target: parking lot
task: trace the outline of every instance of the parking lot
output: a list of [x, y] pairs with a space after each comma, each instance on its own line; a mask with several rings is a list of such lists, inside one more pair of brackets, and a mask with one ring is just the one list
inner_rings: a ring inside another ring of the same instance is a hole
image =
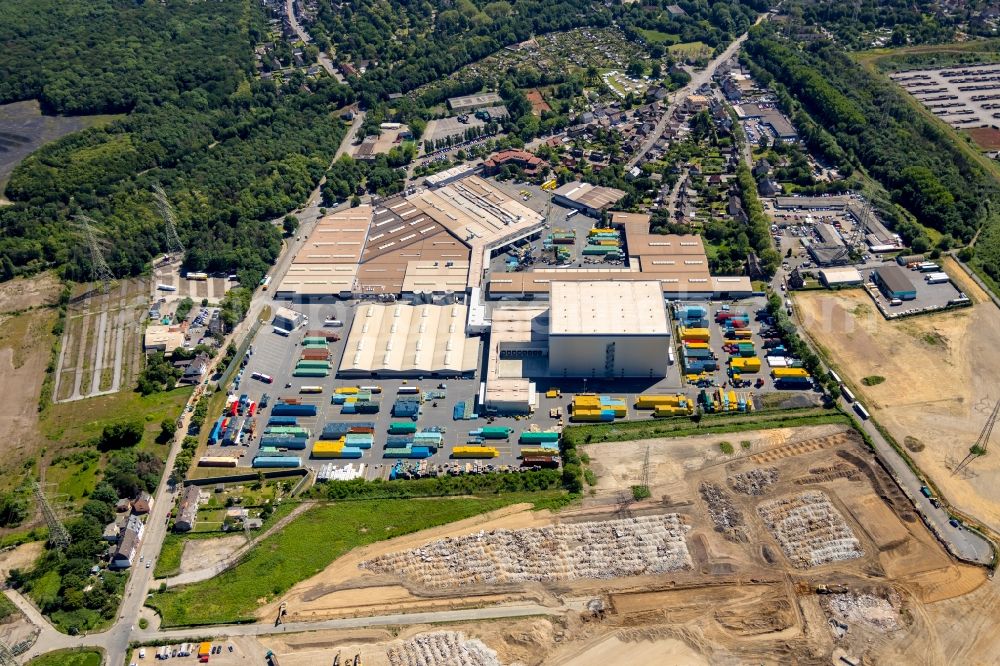
[[[768, 327], [756, 318], [756, 313], [760, 310], [766, 309], [767, 304], [764, 298], [744, 299], [735, 304], [728, 304], [729, 311], [735, 313], [746, 313], [749, 317], [752, 335], [748, 340], [753, 343], [756, 356], [761, 360], [761, 369], [755, 373], [743, 373], [742, 380], [750, 383], [739, 390], [757, 393], [780, 391], [784, 393], [794, 392], [786, 389], [779, 389], [775, 386], [770, 367], [766, 360], [761, 330]], [[723, 326], [715, 322], [716, 315], [723, 310], [724, 305], [719, 303], [686, 303], [683, 305], [699, 305], [708, 309], [708, 316], [710, 335], [709, 346], [718, 362], [718, 369], [713, 372], [704, 373], [710, 376], [711, 387], [733, 388], [733, 384], [728, 374], [728, 361], [731, 355], [723, 346], [732, 341], [725, 338], [725, 330]], [[679, 335], [675, 335], [674, 343], [675, 347], [674, 351], [679, 363], [683, 369], [683, 343]], [[683, 392], [693, 396], [700, 389], [697, 385], [686, 382]]]
[[950, 302], [965, 296], [952, 282], [930, 284], [924, 280], [925, 274], [913, 269], [906, 270], [907, 276], [916, 288], [916, 298], [912, 300], [905, 300], [899, 305], [890, 305], [890, 301], [872, 281], [872, 275], [877, 268], [865, 268], [860, 271], [865, 281], [865, 287], [875, 302], [880, 311], [888, 318], [918, 314], [948, 308]]
[[[239, 467], [249, 467], [260, 449], [260, 437], [274, 403], [282, 397], [292, 397], [317, 407], [317, 417], [298, 417], [298, 424], [312, 433], [306, 451], [289, 451], [287, 455], [299, 455], [306, 466], [316, 470], [332, 462], [336, 467], [365, 465], [364, 478], [386, 478], [395, 460], [381, 457], [390, 421], [409, 421], [411, 417], [392, 417], [391, 409], [400, 387], [419, 387], [422, 393], [441, 392], [444, 398], [426, 400], [422, 405], [415, 421], [419, 430], [440, 429], [444, 434], [444, 446], [426, 461], [427, 465], [457, 465], [462, 470], [473, 470], [475, 465], [520, 468], [518, 438], [521, 432], [530, 428], [532, 420], [510, 418], [497, 419], [494, 424], [510, 427], [513, 431], [508, 440], [487, 440], [484, 445], [498, 448], [499, 457], [488, 460], [451, 459], [454, 446], [467, 444], [469, 432], [489, 423], [486, 419], [453, 420], [455, 403], [475, 400], [479, 390], [479, 372], [472, 378], [339, 378], [335, 377], [355, 313], [353, 301], [319, 304], [291, 304], [291, 308], [307, 315], [308, 321], [287, 337], [277, 334], [268, 326], [261, 327], [252, 344], [252, 351], [239, 381], [232, 390], [235, 395], [247, 394], [250, 400], [259, 403], [265, 392], [270, 397], [268, 407], [258, 412], [256, 435], [242, 445], [218, 445], [206, 447], [205, 456], [240, 456]], [[357, 459], [310, 459], [311, 447], [327, 423], [340, 422], [358, 425], [371, 424], [376, 434], [374, 446]], [[341, 340], [330, 343], [332, 371], [326, 378], [292, 377], [299, 354], [299, 347], [307, 330], [321, 328], [324, 319], [338, 318], [345, 326], [325, 329], [342, 335]], [[337, 387], [380, 386], [380, 411], [376, 414], [342, 414], [342, 407], [330, 403]], [[533, 420], [543, 430], [556, 426], [558, 422], [546, 409], [540, 409]], [[253, 372], [260, 372], [274, 378], [270, 384], [251, 378]], [[321, 386], [322, 393], [300, 394], [302, 386]], [[287, 302], [275, 302], [272, 307], [289, 306]], [[404, 462], [419, 464], [415, 459]]]
[[893, 80], [939, 118], [956, 128], [969, 128], [1000, 125], [1000, 64], [958, 65], [942, 69], [911, 70], [890, 74]]

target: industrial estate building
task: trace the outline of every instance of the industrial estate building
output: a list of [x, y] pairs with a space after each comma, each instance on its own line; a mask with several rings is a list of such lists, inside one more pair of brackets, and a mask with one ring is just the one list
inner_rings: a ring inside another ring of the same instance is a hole
[[916, 298], [917, 289], [911, 281], [907, 270], [899, 266], [891, 265], [878, 268], [873, 274], [873, 280], [887, 298], [905, 300], [912, 300]]
[[537, 393], [533, 379], [543, 377], [618, 379], [623, 378], [661, 379], [667, 375], [669, 362], [670, 326], [660, 285], [654, 281], [584, 281], [566, 282], [555, 280], [551, 287], [551, 308], [500, 305], [493, 310], [490, 342], [481, 401], [488, 411], [502, 413], [528, 413], [537, 406]]
[[853, 267], [841, 267], [839, 268], [825, 268], [819, 271], [819, 275], [821, 280], [824, 285], [830, 288], [853, 285], [859, 285], [863, 283], [863, 278], [859, 271]]
[[589, 183], [578, 181], [571, 181], [557, 188], [553, 193], [553, 201], [558, 204], [579, 210], [593, 216], [597, 216], [602, 212], [610, 208], [625, 196], [625, 192], [619, 189], [593, 185]]
[[185, 334], [180, 326], [168, 326], [155, 324], [147, 326], [144, 335], [144, 349], [146, 353], [162, 352], [167, 355], [172, 354], [174, 350], [184, 345], [185, 341]]
[[663, 378], [667, 371], [670, 328], [667, 319], [663, 295], [658, 283], [651, 281], [617, 281], [585, 282], [553, 282], [550, 295], [549, 376], [618, 378], [633, 377]]
[[552, 282], [558, 280], [567, 282], [600, 280], [653, 281], [658, 283], [665, 297], [675, 299], [746, 298], [752, 294], [751, 280], [747, 276], [719, 277], [710, 275], [708, 261], [701, 236], [696, 235], [654, 234], [649, 232], [650, 217], [644, 214], [611, 212], [611, 225], [623, 234], [628, 264], [624, 267], [566, 269], [562, 268], [540, 268], [529, 271], [491, 276], [488, 283], [489, 298], [544, 298], [548, 296]]
[[444, 305], [413, 305], [401, 302], [392, 304], [365, 304], [358, 307], [347, 341], [338, 374], [342, 376], [374, 377], [379, 376], [457, 376], [475, 374], [479, 359], [479, 339], [465, 335], [465, 323], [468, 316], [468, 307], [460, 304]]

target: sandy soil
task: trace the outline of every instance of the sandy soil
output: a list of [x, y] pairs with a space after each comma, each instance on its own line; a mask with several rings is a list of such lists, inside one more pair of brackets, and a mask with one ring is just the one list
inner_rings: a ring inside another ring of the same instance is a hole
[[616, 663], [626, 655], [629, 661], [636, 664], [644, 664], [709, 665], [709, 661], [682, 641], [670, 638], [659, 639], [637, 642], [626, 642], [614, 635], [603, 639], [576, 655], [565, 660], [559, 660], [550, 662], [562, 666], [603, 666]]
[[[352, 551], [315, 576], [295, 586], [281, 599], [262, 607], [258, 612], [259, 618], [272, 618], [281, 602], [287, 603], [287, 621], [305, 620], [359, 614], [373, 614], [390, 608], [397, 612], [403, 607], [418, 604], [423, 608], [428, 606], [428, 601], [414, 595], [407, 589], [393, 581], [387, 584], [380, 577], [358, 568], [359, 562], [386, 553], [409, 549], [432, 540], [487, 529], [505, 528], [514, 529], [539, 526], [551, 523], [551, 513], [547, 511], [532, 511], [532, 505], [526, 503], [515, 505], [479, 516], [421, 532], [381, 542]], [[502, 595], [487, 595], [468, 599], [469, 604], [481, 604], [502, 599]], [[436, 604], [431, 601], [430, 606], [451, 607], [455, 605], [453, 599], [446, 599]]]
[[[725, 462], [756, 454], [790, 442], [820, 437], [843, 431], [845, 427], [838, 425], [820, 425], [793, 429], [787, 428], [752, 431], [739, 433], [646, 440], [636, 443], [608, 442], [588, 445], [584, 448], [592, 460], [591, 467], [598, 476], [599, 482], [594, 490], [597, 497], [617, 496], [620, 491], [640, 482], [645, 450], [650, 449], [650, 487], [664, 486], [665, 496], [670, 499], [671, 489], [680, 487], [689, 472], [705, 465]], [[723, 454], [718, 444], [723, 441], [731, 441], [737, 452], [732, 458]], [[744, 449], [741, 444], [744, 440], [751, 442], [750, 449]]]
[[[587, 446], [592, 468], [598, 471], [601, 492], [558, 514], [529, 511], [527, 506], [510, 507], [493, 514], [367, 547], [340, 559], [321, 574], [295, 587], [286, 597], [291, 620], [482, 605], [528, 600], [550, 607], [555, 614], [540, 618], [305, 634], [261, 638], [261, 649], [275, 649], [284, 665], [305, 666], [328, 664], [339, 651], [342, 660], [360, 654], [365, 665], [384, 666], [391, 642], [429, 631], [460, 631], [496, 650], [503, 664], [581, 666], [626, 660], [636, 663], [830, 663], [831, 655], [845, 654], [874, 663], [993, 663], [1000, 642], [989, 635], [974, 638], [985, 659], [970, 659], [958, 640], [944, 639], [936, 624], [967, 599], [981, 600], [984, 612], [998, 611], [1000, 594], [982, 569], [955, 564], [916, 517], [910, 504], [850, 429], [838, 425], [741, 433], [730, 440], [752, 442], [749, 450], [728, 458], [720, 454], [719, 435]], [[633, 482], [648, 445], [650, 450], [652, 499], [630, 505], [632, 514], [678, 513], [691, 528], [687, 538], [694, 569], [661, 576], [535, 583], [482, 590], [469, 587], [431, 591], [357, 568], [358, 561], [385, 552], [415, 547], [433, 539], [501, 527], [514, 528], [617, 517], [617, 489]], [[864, 548], [862, 557], [804, 569], [793, 567], [755, 510], [759, 503], [812, 488], [824, 491]], [[851, 619], [846, 633], [835, 636], [819, 585], [845, 586], [850, 594], [893, 598], [891, 610], [900, 620], [889, 630]], [[745, 532], [744, 540], [713, 529], [710, 507], [700, 490], [703, 482], [720, 486]], [[756, 495], [746, 494], [732, 481], [739, 475], [764, 466], [778, 470], [773, 482]], [[961, 614], [962, 627], [949, 618], [956, 631], [986, 632], [988, 625], [971, 611]], [[602, 601], [603, 612], [587, 610], [594, 598]], [[274, 603], [260, 614], [270, 618], [276, 609]]]
[[44, 371], [50, 356], [50, 333], [57, 315], [51, 310], [35, 310], [12, 317], [0, 316], [0, 376], [3, 382], [3, 398], [0, 402], [0, 457], [6, 465], [18, 465], [23, 459], [36, 453], [40, 437], [38, 431], [38, 399], [44, 377]]
[[185, 541], [181, 558], [180, 573], [185, 573], [210, 567], [220, 563], [235, 552], [247, 541], [243, 535], [235, 535], [209, 539], [189, 539]]
[[5, 580], [11, 570], [16, 568], [25, 569], [30, 567], [44, 551], [44, 542], [30, 542], [19, 546], [11, 550], [0, 553], [0, 580]]
[[[995, 377], [988, 369], [1000, 367], [1000, 311], [977, 289], [966, 291], [979, 302], [972, 308], [889, 323], [876, 314], [868, 296], [859, 290], [801, 293], [794, 295], [810, 336], [828, 351], [842, 377], [849, 382], [877, 418], [900, 443], [913, 436], [926, 446], [923, 451], [911, 454], [951, 503], [995, 529], [1000, 529], [1000, 456], [990, 454], [972, 463], [967, 474], [953, 475], [952, 470], [968, 453], [1000, 393]], [[871, 388], [862, 384], [861, 378], [872, 375], [885, 376], [885, 382]]]
[[38, 306], [54, 304], [58, 300], [60, 289], [60, 284], [56, 276], [50, 271], [31, 278], [18, 278], [0, 284], [0, 313], [6, 313], [19, 311]]

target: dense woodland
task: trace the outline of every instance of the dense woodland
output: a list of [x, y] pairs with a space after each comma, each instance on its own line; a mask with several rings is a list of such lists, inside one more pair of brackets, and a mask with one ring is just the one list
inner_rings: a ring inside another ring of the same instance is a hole
[[841, 0], [796, 0], [786, 4], [795, 24], [800, 20], [811, 26], [821, 26], [835, 37], [840, 44], [848, 48], [870, 48], [878, 30], [888, 34], [887, 46], [901, 46], [909, 44], [952, 42], [959, 32], [974, 35], [996, 35], [995, 30], [982, 18], [982, 12], [996, 4], [991, 0], [968, 0], [961, 2], [949, 2], [945, 12], [945, 3], [940, 0], [856, 0], [852, 2]]
[[[84, 213], [95, 219], [110, 242], [108, 261], [116, 275], [137, 275], [165, 245], [163, 225], [152, 204], [151, 187], [160, 182], [179, 211], [181, 239], [188, 249], [185, 264], [190, 270], [237, 271], [245, 284], [254, 284], [273, 262], [280, 248], [280, 229], [269, 223], [303, 202], [326, 169], [345, 131], [336, 110], [355, 99], [351, 90], [328, 79], [307, 82], [301, 77], [292, 77], [282, 86], [269, 81], [245, 82], [246, 72], [232, 67], [246, 65], [264, 19], [259, 13], [243, 16], [244, 3], [232, 0], [214, 3], [168, 3], [171, 22], [186, 26], [181, 33], [164, 25], [158, 30], [169, 43], [173, 34], [192, 51], [162, 45], [169, 57], [157, 52], [155, 58], [171, 57], [176, 67], [161, 66], [157, 77], [146, 77], [117, 65], [107, 71], [95, 65], [82, 73], [77, 85], [91, 90], [92, 102], [80, 111], [131, 110], [124, 119], [69, 136], [36, 152], [15, 169], [5, 193], [16, 205], [0, 208], [0, 255], [10, 260], [19, 272], [28, 273], [54, 266], [63, 267], [66, 278], [88, 279], [90, 263], [70, 225], [71, 216]], [[45, 92], [31, 88], [36, 69], [14, 67], [0, 84], [4, 102]], [[163, 8], [157, 2], [139, 6], [127, 2], [120, 14], [156, 25]], [[97, 21], [88, 39], [114, 42], [123, 34], [118, 23]], [[130, 102], [123, 107], [113, 94], [133, 78], [142, 78], [149, 90], [128, 95]], [[29, 29], [7, 39], [15, 53], [31, 48], [36, 35]], [[119, 53], [107, 65], [135, 59], [148, 51], [135, 38], [128, 40], [135, 52]], [[217, 67], [212, 57], [194, 65], [201, 51], [225, 55], [226, 68]], [[61, 4], [117, 8], [122, 3], [69, 1]], [[229, 73], [219, 80], [207, 80], [198, 74], [203, 69]], [[27, 24], [44, 35], [57, 27], [41, 21]], [[32, 0], [14, 0], [0, 12], [32, 5]]]
[[[831, 42], [815, 42], [802, 50], [767, 28], [756, 30], [746, 49], [760, 75], [779, 84], [784, 106], [810, 114], [836, 142], [831, 148], [832, 159], [861, 167], [886, 187], [896, 202], [911, 212], [921, 224], [943, 233], [939, 246], [943, 249], [972, 240], [981, 226], [984, 230], [976, 247], [978, 265], [993, 279], [1000, 279], [1000, 262], [996, 262], [999, 218], [989, 202], [1000, 201], [1000, 182], [978, 160], [973, 150], [957, 145], [950, 133], [925, 115], [905, 98], [905, 94], [888, 79], [867, 71]], [[897, 229], [919, 251], [928, 249], [930, 243], [921, 228], [898, 219]]]

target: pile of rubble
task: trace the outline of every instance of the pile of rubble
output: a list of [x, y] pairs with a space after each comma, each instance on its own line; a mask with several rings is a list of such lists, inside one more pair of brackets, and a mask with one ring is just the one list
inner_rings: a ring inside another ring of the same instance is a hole
[[861, 593], [849, 593], [830, 595], [823, 597], [823, 607], [832, 618], [848, 624], [860, 625], [874, 631], [885, 633], [895, 631], [901, 628], [900, 616], [897, 609], [901, 601], [898, 594], [894, 591], [890, 591], [888, 598], [867, 592]]
[[602, 579], [650, 574], [658, 574], [692, 568], [692, 561], [684, 538], [689, 527], [683, 524], [676, 513], [605, 521], [557, 525], [541, 528], [481, 531], [471, 535], [437, 540], [415, 549], [389, 554], [362, 562], [360, 566], [376, 573], [394, 575], [432, 587], [451, 587], [464, 584], [497, 584], [589, 578]]
[[731, 541], [744, 543], [749, 541], [749, 534], [744, 522], [743, 514], [733, 503], [732, 499], [719, 485], [709, 482], [702, 482], [699, 488], [700, 493], [708, 508], [709, 513], [715, 525], [715, 529]]
[[416, 636], [399, 644], [390, 647], [387, 654], [390, 666], [502, 666], [496, 654], [478, 639], [468, 639], [460, 632], [434, 632]]
[[730, 476], [727, 480], [730, 486], [736, 491], [744, 494], [757, 496], [765, 494], [768, 487], [774, 484], [778, 481], [778, 471], [776, 467], [769, 467], [765, 468], [756, 468]]
[[840, 513], [833, 505], [827, 495], [820, 491], [807, 491], [796, 495], [788, 496], [761, 503], [757, 509], [759, 515], [794, 565], [801, 568], [824, 565], [831, 562], [855, 559], [863, 555], [861, 544]]

